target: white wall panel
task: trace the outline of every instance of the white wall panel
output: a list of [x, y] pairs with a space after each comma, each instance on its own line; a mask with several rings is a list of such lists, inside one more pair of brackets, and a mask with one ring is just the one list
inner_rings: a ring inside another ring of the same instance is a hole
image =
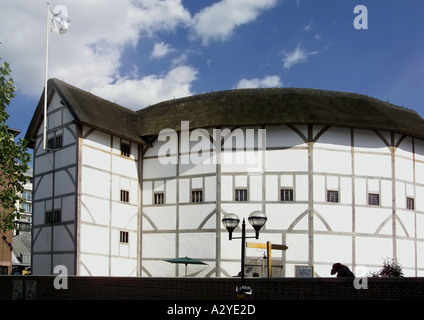
[[261, 176], [257, 176], [253, 175], [249, 177], [249, 201], [262, 201], [262, 189], [263, 191], [262, 185], [262, 181], [263, 177]]
[[233, 181], [232, 176], [226, 176], [226, 175], [221, 177], [221, 200], [224, 201], [232, 201], [233, 199]]
[[[274, 230], [287, 230], [307, 209], [307, 204], [298, 204], [282, 203], [280, 204], [266, 204], [265, 211], [268, 219], [266, 223], [266, 228]], [[307, 228], [307, 224], [300, 223], [295, 225], [295, 230], [304, 230]]]
[[102, 151], [98, 149], [91, 148], [84, 145], [82, 148], [82, 164], [90, 166], [97, 168], [101, 170], [110, 171], [111, 166], [110, 153]]
[[175, 258], [176, 253], [176, 249], [175, 245], [176, 237], [174, 233], [158, 233], [156, 234], [144, 234], [142, 237], [142, 250], [144, 258], [158, 258], [162, 259]]
[[[317, 262], [339, 262], [345, 264], [350, 264], [352, 261], [352, 238], [349, 236], [332, 235], [314, 234], [314, 260]], [[321, 275], [324, 276], [331, 276], [329, 269], [327, 275]]]
[[106, 200], [103, 200], [85, 195], [81, 195], [81, 211], [80, 222], [87, 222], [96, 224], [101, 225], [108, 225], [110, 217], [110, 201]]
[[391, 238], [365, 237], [357, 236], [355, 240], [355, 245], [356, 263], [359, 265], [373, 264], [378, 265], [382, 265], [385, 258], [393, 256], [393, 242]]
[[[352, 211], [350, 206], [332, 205], [315, 205], [314, 208], [321, 216], [331, 229], [334, 233], [339, 231], [344, 232], [352, 232]], [[318, 220], [318, 216], [314, 216], [314, 224]], [[314, 230], [319, 230], [315, 224], [314, 226]], [[325, 229], [321, 231], [328, 231]]]
[[80, 258], [80, 276], [109, 276], [109, 257], [104, 255], [97, 255], [87, 254], [81, 253]]
[[81, 189], [82, 193], [108, 199], [110, 196], [110, 173], [104, 172], [90, 168], [86, 167], [82, 167], [81, 182]]
[[109, 254], [109, 241], [110, 243], [109, 229], [105, 227], [97, 226], [93, 225], [81, 224], [80, 227], [80, 247], [81, 253], [86, 253], [106, 255]]
[[[207, 233], [203, 232], [204, 233], [180, 233], [179, 238], [179, 255], [183, 257], [186, 256], [196, 259], [215, 259], [216, 255], [216, 232]], [[203, 266], [203, 268], [208, 268], [207, 266]]]
[[265, 201], [278, 201], [279, 199], [279, 195], [278, 176], [276, 175], [266, 175], [265, 178], [265, 182], [266, 192], [265, 197], [266, 197]]
[[208, 222], [208, 227], [216, 227], [216, 222], [215, 214], [211, 217], [209, 217], [211, 213], [215, 211], [215, 207], [212, 205], [208, 205], [204, 204], [196, 205], [192, 204], [194, 205], [180, 206], [179, 215], [179, 228], [182, 230], [195, 229], [199, 229], [203, 223]]
[[355, 174], [360, 175], [378, 177], [387, 177], [385, 178], [391, 177], [391, 159], [390, 155], [371, 154], [359, 153], [355, 153]]
[[308, 169], [308, 155], [307, 150], [297, 149], [288, 149], [286, 150], [268, 150], [266, 154], [265, 165], [267, 172], [273, 172], [277, 171], [282, 172], [305, 171], [309, 170]]
[[[392, 213], [391, 209], [386, 209], [375, 207], [356, 207], [355, 219], [356, 227], [356, 232], [361, 233], [367, 233], [374, 234], [377, 230], [384, 222], [385, 226], [391, 230], [392, 222], [391, 217]], [[384, 229], [379, 233], [384, 235]], [[386, 222], [387, 217], [388, 218], [391, 218]]]
[[[103, 150], [103, 151], [110, 152], [111, 139], [109, 134], [107, 134], [97, 130], [91, 132], [88, 137], [83, 140], [84, 145], [92, 146], [92, 147]], [[83, 131], [83, 134], [87, 134], [90, 129], [85, 127]]]
[[179, 182], [179, 202], [183, 203], [187, 203], [190, 202], [191, 196], [190, 183], [190, 179], [180, 179]]
[[212, 177], [206, 177], [204, 178], [205, 182], [205, 200], [206, 202], [211, 201], [216, 201], [216, 177], [214, 176]]
[[306, 146], [306, 144], [301, 138], [298, 134], [288, 127], [286, 126], [279, 127], [266, 127], [266, 144], [267, 148], [273, 148], [299, 146]]
[[[154, 158], [152, 159], [145, 159], [143, 163], [143, 178], [146, 179], [172, 177], [176, 176], [176, 164], [171, 163], [165, 164], [164, 165], [163, 159], [160, 159]], [[174, 163], [178, 163], [176, 161], [176, 159]]]
[[[176, 230], [176, 206], [157, 206], [155, 207], [145, 207], [143, 211], [146, 216], [150, 219], [158, 230]], [[143, 223], [143, 230], [152, 230], [150, 224], [146, 220], [146, 223]]]

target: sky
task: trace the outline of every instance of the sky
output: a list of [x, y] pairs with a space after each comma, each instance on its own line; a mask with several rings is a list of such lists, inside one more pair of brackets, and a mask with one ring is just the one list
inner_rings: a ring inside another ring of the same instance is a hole
[[[50, 0], [50, 10], [56, 13], [59, 5], [64, 6], [71, 21], [68, 31], [64, 34], [49, 33], [48, 77], [59, 79], [130, 109], [137, 110], [161, 101], [208, 92], [240, 88], [279, 87], [313, 88], [360, 93], [415, 110], [424, 118], [424, 1], [416, 0], [178, 0]], [[18, 92], [7, 109], [10, 116], [8, 126], [20, 130], [23, 138], [43, 90], [45, 73], [47, 1], [38, 0], [0, 0], [0, 62], [8, 61]]]

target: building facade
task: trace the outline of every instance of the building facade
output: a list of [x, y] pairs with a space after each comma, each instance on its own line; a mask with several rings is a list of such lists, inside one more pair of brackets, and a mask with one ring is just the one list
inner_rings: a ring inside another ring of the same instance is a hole
[[[385, 257], [398, 258], [407, 276], [421, 276], [424, 271], [424, 122], [415, 112], [360, 95], [328, 91], [284, 88], [274, 89], [230, 90], [168, 101], [137, 111], [129, 110], [58, 80], [49, 80], [47, 150], [43, 150], [43, 95], [26, 134], [34, 151], [32, 268], [33, 274], [52, 274], [56, 266], [65, 264], [69, 273], [78, 275], [143, 276], [184, 276], [184, 266], [168, 263], [163, 260], [186, 256], [204, 261], [207, 265], [189, 266], [189, 275], [199, 277], [227, 277], [237, 275], [240, 270], [240, 240], [230, 240], [221, 220], [225, 213], [236, 213], [242, 220], [255, 210], [265, 211], [268, 219], [257, 241], [288, 245], [289, 250], [272, 252], [273, 261], [283, 267], [282, 276], [295, 276], [295, 265], [312, 265], [316, 276], [330, 276], [331, 264], [340, 262], [357, 271], [366, 268], [370, 271], [380, 268]], [[262, 257], [264, 250], [247, 248], [246, 264]]]

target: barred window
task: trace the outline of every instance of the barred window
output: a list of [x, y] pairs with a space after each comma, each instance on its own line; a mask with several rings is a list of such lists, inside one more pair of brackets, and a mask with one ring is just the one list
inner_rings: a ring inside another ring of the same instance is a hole
[[60, 135], [58, 136], [57, 136], [48, 140], [47, 143], [47, 149], [52, 150], [56, 150], [61, 148], [62, 146], [62, 136]]
[[59, 209], [58, 209], [51, 211], [47, 211], [45, 214], [45, 223], [48, 224], [52, 224], [56, 223], [61, 222], [61, 210]]
[[120, 231], [120, 242], [123, 243], [128, 243], [129, 241], [128, 242], [129, 238], [129, 233], [126, 231]]
[[280, 201], [285, 202], [292, 202], [294, 198], [293, 195], [293, 189], [289, 188], [284, 188], [280, 190]]
[[122, 141], [121, 146], [121, 155], [125, 157], [130, 157], [130, 152], [131, 154], [130, 148], [130, 144], [126, 143], [123, 143]]
[[164, 193], [155, 193], [154, 196], [154, 204], [158, 205], [159, 204], [164, 204]]
[[369, 193], [368, 196], [368, 203], [369, 205], [373, 205], [378, 206], [380, 203], [379, 198], [379, 194], [375, 193]]
[[129, 202], [129, 191], [123, 190], [121, 190], [120, 193], [120, 200], [123, 202]]
[[412, 210], [416, 209], [415, 208], [415, 201], [414, 201], [415, 199], [411, 197], [407, 197], [406, 200], [406, 205], [407, 209]]
[[235, 189], [235, 201], [247, 201], [247, 189]]
[[339, 203], [339, 192], [335, 190], [327, 190], [327, 202]]
[[192, 194], [191, 202], [202, 202], [203, 200], [202, 190], [194, 190], [193, 189]]

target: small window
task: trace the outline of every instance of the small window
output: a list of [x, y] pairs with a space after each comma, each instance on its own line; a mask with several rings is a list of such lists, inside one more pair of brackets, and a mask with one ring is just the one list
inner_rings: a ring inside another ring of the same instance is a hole
[[130, 148], [130, 144], [125, 143], [121, 143], [121, 155], [125, 157], [130, 157], [130, 152], [131, 154]]
[[327, 202], [329, 202], [338, 203], [339, 201], [339, 192], [334, 190], [327, 190]]
[[248, 201], [247, 196], [247, 189], [235, 189], [235, 201]]
[[32, 211], [32, 205], [30, 203], [26, 203], [24, 202], [20, 204], [20, 209], [24, 210], [22, 211], [26, 213], [31, 213]]
[[191, 202], [202, 202], [203, 200], [202, 190], [194, 190], [193, 189], [192, 194]]
[[293, 195], [293, 189], [289, 189], [285, 188], [280, 190], [280, 200], [283, 202], [292, 202], [294, 198]]
[[55, 149], [60, 149], [62, 146], [62, 137], [61, 135], [56, 137], [55, 138]]
[[32, 192], [28, 190], [24, 190], [22, 194], [22, 198], [27, 201], [31, 201], [32, 199]]
[[158, 205], [163, 204], [164, 204], [164, 193], [155, 193], [154, 196], [154, 204]]
[[60, 135], [58, 136], [57, 136], [48, 140], [47, 143], [47, 149], [52, 150], [56, 150], [61, 148], [62, 146], [62, 136]]
[[129, 191], [123, 190], [121, 190], [120, 193], [120, 200], [123, 202], [129, 202]]
[[415, 208], [415, 203], [414, 198], [410, 197], [407, 197], [406, 201], [406, 205], [407, 209], [412, 210], [416, 209]]
[[380, 203], [379, 198], [379, 194], [373, 193], [369, 193], [368, 196], [368, 203], [369, 205], [373, 205], [378, 206]]
[[120, 231], [120, 242], [123, 243], [128, 243], [129, 237], [129, 233], [126, 231]]
[[47, 211], [45, 214], [45, 223], [49, 224], [53, 224], [56, 223], [61, 222], [61, 210], [55, 210], [53, 211]]

